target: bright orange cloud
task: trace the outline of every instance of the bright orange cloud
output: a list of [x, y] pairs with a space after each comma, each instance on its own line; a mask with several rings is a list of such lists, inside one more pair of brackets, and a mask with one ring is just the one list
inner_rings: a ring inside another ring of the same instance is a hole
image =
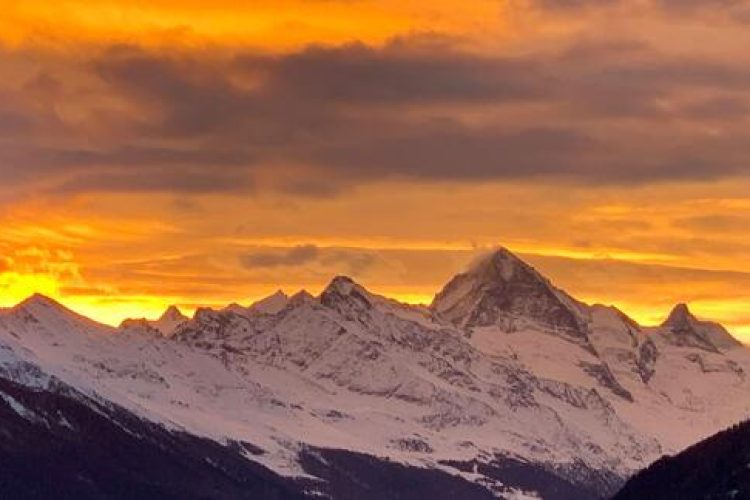
[[482, 0], [473, 3], [471, 9], [456, 9], [455, 2], [449, 0], [423, 1], [315, 1], [297, 0], [263, 1], [242, 3], [221, 1], [215, 2], [135, 1], [105, 0], [93, 3], [75, 0], [63, 0], [52, 3], [33, 0], [6, 2], [0, 25], [0, 39], [11, 44], [46, 43], [68, 44], [72, 42], [107, 43], [115, 42], [162, 46], [174, 44], [252, 45], [274, 51], [314, 43], [336, 43], [358, 41], [380, 43], [396, 35], [417, 32], [435, 32], [460, 36], [491, 32], [495, 35], [507, 29], [506, 8], [502, 2]]

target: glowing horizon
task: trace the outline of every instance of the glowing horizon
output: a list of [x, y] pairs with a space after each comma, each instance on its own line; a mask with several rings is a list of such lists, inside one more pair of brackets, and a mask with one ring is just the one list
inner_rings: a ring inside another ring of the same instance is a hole
[[[200, 307], [220, 309], [234, 303], [249, 306], [279, 291], [291, 296], [299, 292], [306, 291], [318, 296], [325, 286], [301, 286], [297, 288], [269, 286], [265, 294], [232, 299], [225, 302], [212, 300], [197, 303], [178, 297], [117, 297], [116, 301], [109, 303], [106, 298], [98, 297], [88, 299], [62, 294], [54, 286], [46, 288], [47, 292], [33, 291], [15, 302], [6, 300], [0, 301], [0, 307], [14, 307], [37, 293], [50, 298], [79, 314], [103, 324], [115, 327], [119, 326], [123, 320], [144, 318], [152, 320], [158, 319], [168, 307], [176, 306], [191, 318]], [[594, 298], [577, 297], [574, 293], [574, 297], [590, 305], [597, 304], [616, 307], [644, 327], [658, 326], [667, 318], [672, 308], [680, 302], [676, 302], [666, 308], [625, 301], [602, 302]], [[750, 331], [744, 324], [733, 322], [731, 312], [741, 309], [742, 302], [728, 306], [724, 302], [696, 301], [688, 304], [692, 313], [703, 320], [722, 322], [716, 317], [723, 317], [726, 323], [721, 323], [743, 342], [747, 342]], [[440, 289], [429, 292], [424, 290], [420, 293], [409, 292], [403, 289], [383, 288], [378, 287], [372, 288], [360, 282], [368, 291], [407, 304], [428, 306]], [[543, 258], [551, 255], [527, 255], [523, 258]], [[567, 260], [572, 257], [564, 256]]]
[[190, 311], [199, 305], [246, 304], [280, 289], [320, 291], [334, 274], [348, 274], [376, 293], [409, 302], [425, 302], [478, 252], [500, 244], [521, 254], [559, 286], [584, 301], [613, 304], [646, 325], [660, 322], [676, 302], [688, 302], [696, 315], [722, 323], [746, 340], [750, 335], [750, 117], [747, 11], [744, 1], [709, 5], [648, 0], [642, 2], [478, 1], [469, 6], [452, 1], [262, 1], [249, 3], [173, 1], [10, 1], [0, 23], [0, 304], [9, 307], [38, 291], [98, 320], [112, 325], [127, 317], [156, 317], [173, 302]]

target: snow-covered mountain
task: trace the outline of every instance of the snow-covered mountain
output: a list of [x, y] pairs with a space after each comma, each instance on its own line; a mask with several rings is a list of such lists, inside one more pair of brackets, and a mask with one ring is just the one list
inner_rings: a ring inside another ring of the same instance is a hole
[[[581, 499], [602, 497], [614, 492], [627, 477], [665, 453], [673, 453], [745, 417], [750, 409], [750, 384], [746, 379], [750, 354], [719, 325], [698, 320], [683, 306], [678, 306], [663, 326], [644, 328], [613, 307], [581, 304], [508, 251], [501, 248], [449, 282], [429, 307], [407, 305], [373, 294], [347, 277], [336, 277], [317, 298], [303, 291], [289, 298], [280, 292], [250, 307], [230, 306], [221, 310], [201, 309], [190, 320], [170, 311], [156, 324], [135, 320], [115, 329], [96, 324], [39, 295], [0, 314], [0, 376], [23, 390], [81, 394], [77, 401], [111, 405], [165, 431], [225, 445], [255, 467], [261, 467], [297, 495], [339, 498], [457, 498], [524, 498]], [[26, 408], [9, 402], [0, 386], [0, 403], [24, 418]]]
[[120, 329], [125, 330], [137, 331], [142, 333], [170, 337], [178, 327], [190, 319], [182, 313], [176, 305], [171, 305], [157, 320], [149, 320], [144, 318], [136, 319], [127, 319], [121, 323]]
[[243, 315], [256, 313], [273, 314], [280, 312], [289, 302], [289, 297], [281, 290], [279, 290], [271, 295], [253, 303], [250, 306], [246, 307], [235, 303], [231, 304], [224, 309], [225, 311], [232, 312]]
[[672, 311], [666, 321], [662, 324], [662, 328], [659, 334], [666, 340], [676, 345], [697, 347], [708, 351], [717, 352], [738, 347], [741, 343], [736, 339], [721, 325], [717, 323], [699, 320], [693, 316], [685, 304], [678, 304]]
[[537, 326], [586, 344], [585, 306], [554, 286], [530, 266], [505, 249], [500, 249], [489, 257], [477, 260], [469, 271], [453, 278], [435, 298], [432, 308], [436, 313], [458, 326], [471, 329], [477, 327], [500, 327], [505, 333]]

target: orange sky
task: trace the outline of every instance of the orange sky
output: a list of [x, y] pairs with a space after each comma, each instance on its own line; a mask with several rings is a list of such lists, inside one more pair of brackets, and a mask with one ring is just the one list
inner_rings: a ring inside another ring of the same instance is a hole
[[460, 2], [307, 0], [266, 2], [83, 1], [9, 2], [0, 21], [0, 219], [0, 306], [11, 305], [33, 292], [46, 293], [97, 319], [113, 324], [128, 316], [156, 316], [171, 302], [185, 307], [252, 301], [278, 289], [319, 291], [334, 274], [350, 274], [375, 291], [412, 302], [425, 302], [477, 252], [501, 244], [521, 253], [560, 285], [583, 300], [616, 304], [645, 324], [661, 321], [673, 303], [687, 301], [699, 315], [724, 321], [732, 330], [750, 339], [750, 242], [749, 151], [750, 78], [741, 48], [748, 43], [745, 2], [684, 6], [662, 1], [582, 2], [478, 0], [469, 8]]
[[371, 0], [351, 1], [267, 0], [241, 2], [220, 0], [215, 2], [162, 0], [156, 1], [141, 1], [103, 0], [95, 3], [77, 0], [63, 0], [54, 3], [32, 0], [9, 2], [0, 25], [3, 38], [10, 44], [41, 43], [46, 41], [67, 44], [123, 42], [166, 47], [177, 45], [199, 46], [205, 44], [228, 46], [249, 45], [273, 51], [285, 50], [313, 43], [336, 43], [358, 41], [382, 43], [391, 37], [416, 31], [448, 33], [461, 35], [483, 33], [496, 35], [511, 29], [506, 20], [507, 6], [495, 0], [477, 0], [468, 11], [457, 9], [454, 0], [415, 1]]

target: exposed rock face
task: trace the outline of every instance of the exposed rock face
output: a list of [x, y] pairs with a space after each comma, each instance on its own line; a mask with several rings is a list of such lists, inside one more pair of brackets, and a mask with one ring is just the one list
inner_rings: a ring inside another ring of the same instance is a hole
[[507, 331], [519, 330], [528, 326], [529, 320], [557, 333], [582, 341], [586, 340], [586, 326], [584, 307], [565, 293], [557, 289], [534, 269], [505, 249], [501, 249], [479, 261], [467, 272], [454, 277], [436, 297], [431, 307], [438, 314], [456, 325], [467, 328], [496, 325]]
[[737, 347], [741, 345], [724, 327], [716, 323], [698, 320], [689, 310], [686, 304], [678, 304], [673, 310], [662, 325], [664, 337], [674, 345], [694, 347], [713, 352], [720, 352]]
[[593, 364], [584, 362], [580, 365], [586, 373], [590, 375], [598, 381], [600, 385], [608, 389], [613, 393], [629, 401], [633, 402], [633, 397], [631, 393], [620, 384], [606, 364]]
[[325, 306], [335, 310], [341, 314], [346, 318], [352, 320], [360, 319], [365, 320], [367, 314], [373, 307], [373, 300], [369, 293], [362, 287], [354, 282], [351, 278], [340, 276], [333, 279], [329, 285], [322, 293], [320, 297], [320, 302]]
[[658, 354], [658, 350], [653, 342], [649, 338], [640, 345], [638, 352], [637, 363], [638, 373], [644, 383], [648, 383], [655, 371]]

